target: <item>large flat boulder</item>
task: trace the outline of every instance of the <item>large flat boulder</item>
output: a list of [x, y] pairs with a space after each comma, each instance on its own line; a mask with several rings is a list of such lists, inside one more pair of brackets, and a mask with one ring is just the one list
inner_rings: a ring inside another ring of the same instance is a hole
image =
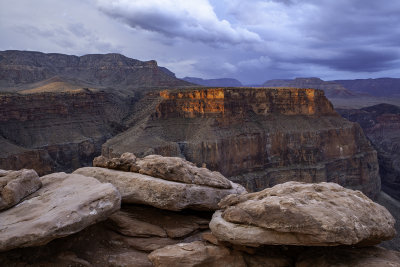
[[150, 155], [143, 158], [136, 158], [134, 154], [128, 152], [123, 154], [119, 157], [109, 159], [103, 156], [100, 156], [94, 159], [93, 166], [126, 171], [136, 172], [163, 179], [178, 182], [208, 186], [216, 188], [228, 189], [232, 188], [230, 181], [219, 172], [211, 171], [206, 168], [201, 168], [190, 162], [178, 157], [165, 157], [158, 155]]
[[16, 206], [0, 213], [0, 251], [8, 250], [19, 247], [26, 247], [43, 245], [54, 239], [70, 235], [80, 231], [90, 225], [105, 219], [120, 208], [121, 198], [120, 194], [114, 186], [108, 183], [101, 183], [97, 180], [93, 178], [77, 174], [55, 173], [40, 178], [43, 187]]
[[6, 209], [11, 207], [17, 204], [25, 197], [33, 193], [39, 189], [42, 185], [38, 175], [34, 170], [23, 169], [16, 171], [10, 171], [0, 170], [0, 210]]
[[192, 184], [166, 180], [138, 173], [128, 172], [96, 167], [86, 167], [76, 170], [74, 173], [96, 178], [101, 182], [112, 183], [121, 193], [123, 203], [142, 204], [149, 205], [158, 208], [167, 210], [178, 211], [184, 209], [207, 210], [214, 210], [218, 209], [218, 204], [221, 199], [230, 194], [240, 194], [247, 191], [241, 186], [230, 181], [231, 189], [225, 189], [202, 185]]
[[220, 240], [236, 244], [252, 246], [271, 245], [324, 246], [351, 245], [357, 245], [361, 246], [377, 244], [394, 236], [396, 232], [394, 228], [395, 220], [385, 208], [375, 203], [359, 191], [346, 189], [335, 183], [308, 184], [296, 182], [288, 182], [255, 193], [228, 196], [220, 202], [221, 211], [215, 213], [210, 223], [210, 228], [215, 236]]

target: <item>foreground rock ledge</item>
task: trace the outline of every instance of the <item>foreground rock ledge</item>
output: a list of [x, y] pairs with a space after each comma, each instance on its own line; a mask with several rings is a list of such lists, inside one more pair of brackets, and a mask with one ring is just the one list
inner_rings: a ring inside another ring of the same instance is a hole
[[184, 183], [201, 185], [224, 189], [231, 189], [232, 187], [230, 181], [221, 174], [221, 173], [204, 168], [197, 167], [196, 165], [188, 161], [178, 157], [165, 157], [158, 155], [150, 155], [143, 158], [138, 158], [132, 153], [127, 152], [122, 154], [119, 158], [113, 158], [109, 159], [103, 156], [96, 157], [93, 162], [93, 166], [132, 172], [136, 172], [154, 177], [161, 178], [161, 179]]
[[19, 203], [23, 198], [36, 191], [42, 186], [42, 184], [37, 173], [33, 170], [23, 169], [18, 171], [10, 171], [0, 170], [0, 210], [2, 210], [13, 206]]
[[0, 213], [0, 251], [8, 250], [19, 247], [39, 246], [45, 244], [54, 239], [73, 234], [80, 231], [90, 225], [105, 219], [120, 208], [121, 197], [114, 185], [102, 183], [93, 178], [75, 174], [55, 173], [40, 178], [43, 185], [44, 186], [18, 205], [12, 208]]
[[245, 193], [246, 191], [243, 187], [234, 183], [230, 182], [232, 189], [223, 189], [206, 186], [169, 181], [137, 173], [127, 172], [95, 167], [85, 167], [77, 170], [73, 173], [97, 178], [100, 182], [112, 183], [121, 193], [123, 203], [142, 204], [148, 205], [162, 209], [177, 211], [188, 208], [198, 210], [214, 210], [218, 209], [218, 204], [221, 199], [228, 195]]
[[220, 202], [220, 206], [223, 210], [215, 213], [210, 223], [210, 228], [215, 236], [220, 240], [236, 244], [252, 246], [271, 245], [327, 246], [348, 245], [355, 245], [364, 246], [378, 244], [382, 241], [393, 238], [396, 233], [394, 226], [395, 220], [385, 208], [375, 203], [360, 192], [346, 189], [334, 183], [306, 184], [295, 182], [287, 182], [259, 192], [235, 196], [231, 195], [225, 198]]

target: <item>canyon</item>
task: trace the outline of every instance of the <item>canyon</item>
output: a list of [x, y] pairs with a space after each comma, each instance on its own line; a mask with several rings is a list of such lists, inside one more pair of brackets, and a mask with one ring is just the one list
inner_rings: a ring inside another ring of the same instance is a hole
[[243, 185], [250, 191], [258, 191], [277, 184], [293, 180], [307, 182], [319, 182], [323, 181], [336, 182], [344, 186], [362, 191], [373, 198], [380, 190], [380, 181], [376, 152], [365, 137], [359, 125], [348, 121], [339, 116], [321, 90], [284, 88], [191, 88], [193, 89], [168, 90], [152, 93], [139, 102], [146, 113], [134, 112], [132, 117], [127, 120], [131, 122], [132, 127], [103, 143], [102, 154], [107, 157], [117, 156], [127, 151], [142, 156], [153, 154], [182, 157], [198, 165], [220, 172], [231, 180]]

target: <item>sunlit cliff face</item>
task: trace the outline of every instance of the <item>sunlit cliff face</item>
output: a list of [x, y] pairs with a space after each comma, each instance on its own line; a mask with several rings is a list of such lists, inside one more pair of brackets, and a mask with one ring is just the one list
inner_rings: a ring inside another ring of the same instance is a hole
[[205, 88], [177, 92], [165, 90], [160, 92], [160, 96], [164, 99], [157, 108], [157, 117], [169, 117], [173, 116], [189, 118], [200, 117], [233, 117], [250, 112], [260, 115], [276, 114], [293, 115], [307, 115], [330, 114], [335, 114], [331, 104], [324, 96], [323, 91], [312, 89], [274, 88]]

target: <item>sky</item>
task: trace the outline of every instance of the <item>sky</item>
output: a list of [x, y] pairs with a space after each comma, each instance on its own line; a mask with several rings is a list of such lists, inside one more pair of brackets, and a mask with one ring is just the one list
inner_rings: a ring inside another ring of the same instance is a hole
[[290, 79], [298, 77], [319, 77], [325, 80], [390, 77], [400, 78], [400, 1], [394, 0], [185, 0], [0, 0], [0, 50], [28, 50], [76, 55], [99, 53], [120, 53], [128, 57], [143, 60], [156, 60], [160, 66], [167, 67], [179, 77], [221, 78], [225, 77], [236, 78], [244, 84], [259, 84], [271, 79]]

